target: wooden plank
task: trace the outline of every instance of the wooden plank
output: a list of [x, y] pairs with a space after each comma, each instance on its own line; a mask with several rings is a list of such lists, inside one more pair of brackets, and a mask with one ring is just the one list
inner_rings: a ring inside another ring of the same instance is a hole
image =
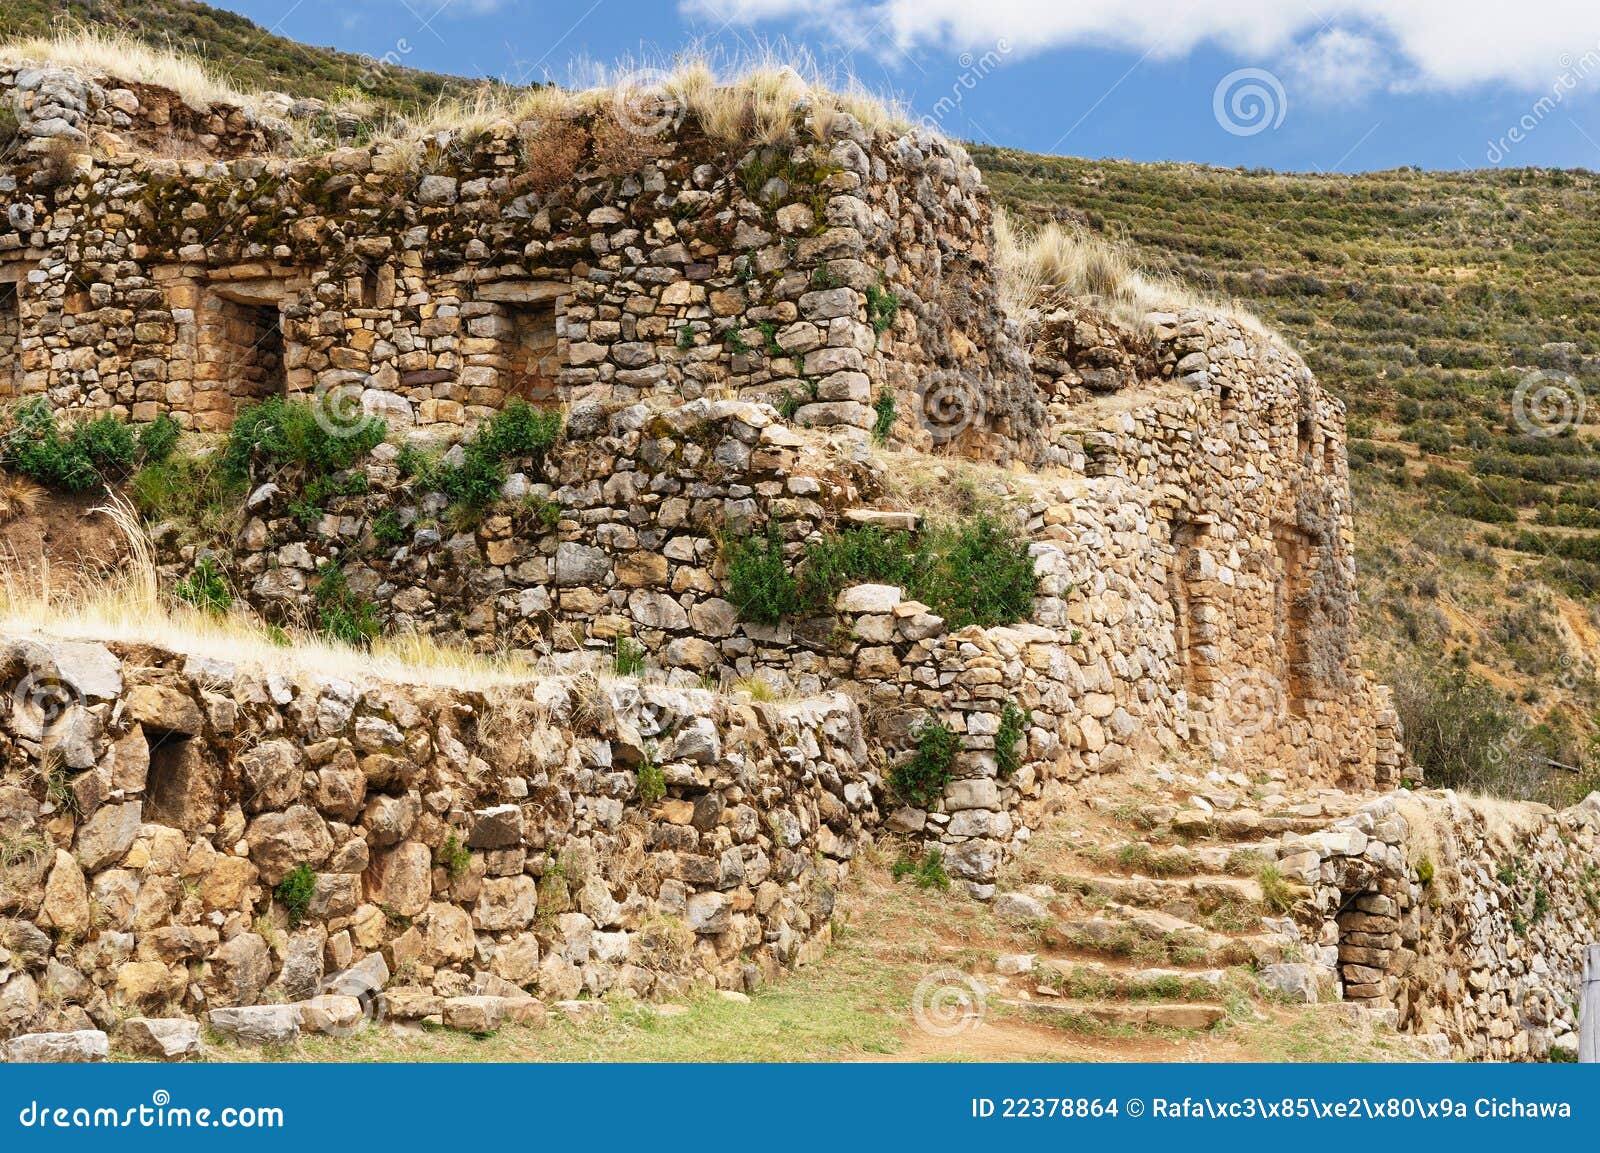
[[1585, 965], [1579, 1012], [1579, 1026], [1580, 1034], [1579, 1063], [1600, 1063], [1600, 944], [1592, 944], [1588, 950]]

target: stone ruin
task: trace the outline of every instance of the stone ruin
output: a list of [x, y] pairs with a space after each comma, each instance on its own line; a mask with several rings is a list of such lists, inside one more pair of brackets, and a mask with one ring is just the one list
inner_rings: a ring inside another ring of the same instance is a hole
[[[1153, 313], [1134, 332], [1080, 299], [1023, 325], [1000, 307], [990, 196], [963, 150], [945, 140], [799, 113], [795, 141], [728, 149], [686, 123], [658, 136], [620, 138], [600, 120], [570, 126], [582, 150], [564, 169], [513, 123], [404, 149], [349, 145], [306, 159], [277, 154], [286, 132], [241, 110], [188, 108], [170, 94], [44, 68], [0, 68], [0, 99], [15, 109], [20, 144], [0, 174], [0, 398], [45, 397], [58, 413], [174, 418], [199, 434], [225, 430], [241, 407], [277, 395], [387, 421], [393, 440], [456, 438], [515, 398], [566, 411], [565, 435], [535, 475], [513, 475], [506, 496], [537, 495], [559, 514], [533, 523], [509, 506], [466, 532], [439, 526], [440, 497], [412, 492], [388, 442], [360, 466], [366, 483], [308, 527], [272, 484], [253, 492], [222, 562], [245, 599], [270, 620], [303, 619], [326, 561], [397, 630], [570, 662], [570, 670], [495, 698], [260, 669], [117, 642], [79, 647], [20, 641], [6, 651], [10, 679], [72, 686], [64, 714], [20, 697], [0, 736], [9, 768], [65, 765], [70, 805], [18, 786], [0, 790], [0, 827], [48, 847], [5, 869], [0, 1031], [90, 1027], [115, 1010], [193, 1014], [309, 997], [358, 970], [397, 1015], [491, 1011], [463, 999], [748, 988], [826, 942], [833, 894], [861, 843], [884, 829], [940, 846], [949, 871], [980, 899], [992, 895], [998, 868], [1084, 776], [1167, 755], [1285, 767], [1298, 778], [1364, 789], [1398, 784], [1402, 756], [1394, 711], [1354, 654], [1355, 578], [1342, 407], [1277, 339], [1208, 311]], [[1012, 626], [955, 628], [893, 586], [845, 588], [830, 619], [753, 625], [729, 599], [718, 540], [773, 525], [794, 555], [815, 534], [855, 523], [917, 531], [922, 517], [898, 481], [912, 458], [937, 471], [968, 467], [1004, 498], [1030, 543], [1039, 585], [1031, 618]], [[924, 809], [889, 796], [884, 775], [931, 713], [960, 737], [953, 781]], [[596, 678], [575, 660], [624, 636], [642, 647], [647, 683]], [[300, 864], [316, 873], [305, 920], [285, 925], [273, 889]], [[154, 530], [171, 576], [188, 572], [198, 554], [176, 529]], [[1015, 768], [994, 747], [1008, 703], [1028, 715]], [[759, 680], [795, 704], [718, 692]], [[664, 795], [640, 796], [643, 763], [662, 772]], [[399, 544], [373, 536], [385, 510], [406, 530]], [[59, 1006], [38, 1001], [43, 979], [71, 991]], [[505, 715], [541, 718], [508, 741]]]

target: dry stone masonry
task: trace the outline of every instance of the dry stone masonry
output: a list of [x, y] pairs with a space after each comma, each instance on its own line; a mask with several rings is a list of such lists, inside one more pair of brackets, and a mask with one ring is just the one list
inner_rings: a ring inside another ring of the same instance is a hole
[[[1342, 410], [1289, 349], [1241, 322], [1200, 310], [1152, 314], [1132, 328], [1078, 300], [1021, 321], [999, 307], [990, 198], [964, 152], [948, 142], [797, 107], [791, 140], [728, 149], [694, 127], [637, 138], [599, 114], [573, 120], [559, 152], [537, 124], [289, 157], [287, 121], [319, 108], [197, 109], [150, 87], [27, 65], [0, 69], [0, 94], [21, 145], [0, 172], [0, 400], [42, 396], [63, 417], [110, 412], [139, 423], [167, 413], [197, 435], [225, 431], [245, 405], [300, 396], [344, 422], [382, 417], [390, 433], [312, 517], [278, 484], [259, 483], [219, 540], [179, 523], [152, 526], [170, 580], [210, 558], [255, 611], [280, 624], [306, 620], [331, 564], [393, 631], [543, 659], [554, 673], [487, 693], [339, 681], [293, 667], [251, 668], [135, 644], [14, 640], [1, 647], [7, 683], [57, 685], [65, 697], [8, 696], [0, 725], [8, 781], [0, 791], [0, 1036], [49, 1033], [31, 1045], [94, 1060], [111, 1025], [127, 1051], [175, 1059], [194, 1055], [193, 1019], [255, 1044], [338, 1030], [377, 1011], [480, 1031], [614, 991], [673, 998], [697, 986], [744, 991], [827, 944], [834, 893], [860, 843], [886, 831], [933, 843], [972, 895], [991, 897], [999, 868], [1081, 780], [1141, 762], [1186, 755], [1230, 769], [1268, 762], [1296, 780], [1361, 791], [1397, 786], [1403, 765], [1395, 713], [1354, 655], [1355, 578]], [[1429, 890], [1402, 810], [1383, 800], [1292, 852], [1284, 866], [1317, 892], [1313, 983], [1327, 978], [1480, 1056], [1525, 1056], [1565, 1043], [1561, 1005], [1527, 1008], [1525, 973], [1571, 964], [1580, 918], [1561, 845], [1593, 846], [1590, 825], [1564, 814], [1530, 843], [1560, 935], [1466, 866], [1483, 847], [1460, 825], [1457, 884]], [[850, 585], [815, 618], [752, 624], [728, 586], [727, 542], [770, 531], [794, 561], [811, 541], [853, 525], [920, 532], [910, 471], [947, 493], [978, 485], [1027, 539], [1038, 586], [1027, 620], [958, 629], [895, 585]], [[456, 442], [515, 399], [565, 413], [563, 438], [467, 524], [401, 466], [407, 444]], [[943, 794], [913, 805], [884, 783], [930, 716], [950, 728], [959, 748]], [[1488, 937], [1455, 992], [1423, 978], [1455, 926]], [[644, 679], [584, 672], [625, 641], [643, 653]], [[1506, 1040], [1517, 1013], [1546, 1031], [1531, 1043]]]

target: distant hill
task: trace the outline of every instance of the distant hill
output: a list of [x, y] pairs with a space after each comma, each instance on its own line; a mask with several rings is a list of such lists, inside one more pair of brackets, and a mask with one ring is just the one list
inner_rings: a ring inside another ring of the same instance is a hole
[[376, 68], [361, 55], [302, 44], [267, 31], [245, 17], [192, 0], [6, 0], [0, 7], [0, 40], [49, 33], [64, 22], [124, 31], [152, 44], [166, 46], [203, 59], [239, 87], [247, 89], [275, 89], [298, 95], [328, 97], [342, 88], [360, 88], [376, 100], [398, 106], [429, 105], [441, 95], [471, 88], [473, 81], [391, 65]]

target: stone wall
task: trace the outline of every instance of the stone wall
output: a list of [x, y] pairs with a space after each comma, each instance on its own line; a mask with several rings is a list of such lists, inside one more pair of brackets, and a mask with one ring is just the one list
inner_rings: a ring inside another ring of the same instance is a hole
[[976, 170], [959, 147], [918, 132], [900, 138], [838, 114], [783, 145], [726, 149], [692, 129], [636, 137], [599, 113], [554, 126], [500, 123], [469, 139], [428, 139], [412, 149], [347, 147], [304, 160], [252, 155], [223, 163], [77, 146], [82, 133], [59, 116], [66, 152], [30, 153], [3, 179], [9, 215], [0, 235], [0, 267], [21, 283], [21, 392], [46, 394], [60, 410], [114, 411], [145, 421], [164, 411], [201, 430], [223, 429], [257, 385], [225, 334], [241, 301], [253, 309], [257, 337], [283, 346], [282, 392], [355, 399], [399, 428], [473, 424], [518, 395], [544, 401], [732, 396], [787, 401], [800, 425], [870, 429], [885, 390], [896, 393], [901, 437], [927, 441], [916, 414], [931, 376], [980, 400], [985, 416], [971, 434], [989, 453], [1015, 453], [1037, 439], [1038, 411], [1014, 328], [1003, 318], [988, 267], [993, 242], [989, 200]]
[[1561, 813], [1536, 805], [1404, 791], [1377, 799], [1324, 832], [1284, 837], [1278, 866], [1287, 879], [1310, 886], [1315, 914], [1305, 933], [1317, 956], [1310, 981], [1334, 985], [1343, 999], [1392, 1010], [1398, 1027], [1435, 1038], [1440, 1055], [1475, 1060], [1574, 1060], [1577, 1052], [1577, 1014], [1585, 954], [1600, 938], [1600, 793]]
[[[833, 898], [864, 831], [875, 825], [874, 782], [855, 707], [838, 695], [786, 706], [593, 676], [558, 678], [486, 692], [346, 681], [295, 666], [253, 667], [144, 647], [11, 639], [0, 645], [8, 708], [0, 716], [0, 839], [0, 1040], [15, 1033], [113, 1027], [128, 1014], [156, 1017], [270, 1002], [304, 1002], [355, 973], [385, 995], [380, 1010], [401, 1018], [440, 1014], [447, 999], [470, 995], [558, 1001], [625, 990], [641, 996], [677, 997], [696, 986], [745, 991], [827, 943]], [[297, 920], [278, 885], [302, 865], [315, 880]]]
[[279, 116], [227, 104], [185, 100], [170, 89], [51, 65], [14, 61], [0, 63], [0, 102], [16, 119], [20, 150], [42, 153], [56, 148], [92, 146], [108, 154], [135, 147], [167, 156], [199, 155], [225, 158], [272, 150], [286, 143], [290, 128]]

